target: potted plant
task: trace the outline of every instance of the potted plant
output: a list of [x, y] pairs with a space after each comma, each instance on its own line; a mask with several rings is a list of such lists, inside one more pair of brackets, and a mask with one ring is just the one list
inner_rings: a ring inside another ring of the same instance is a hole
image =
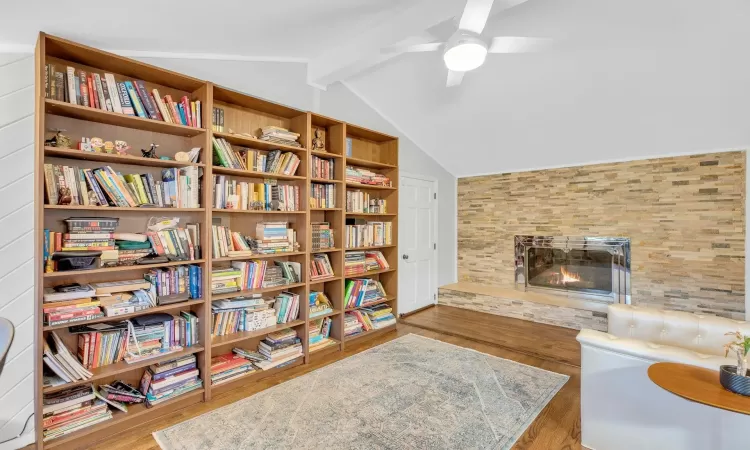
[[735, 332], [726, 333], [727, 336], [734, 336], [736, 340], [728, 343], [724, 345], [725, 353], [725, 358], [731, 350], [736, 354], [738, 363], [736, 369], [736, 374], [742, 376], [746, 376], [748, 365], [747, 356], [750, 351], [750, 336], [743, 335], [739, 331]]

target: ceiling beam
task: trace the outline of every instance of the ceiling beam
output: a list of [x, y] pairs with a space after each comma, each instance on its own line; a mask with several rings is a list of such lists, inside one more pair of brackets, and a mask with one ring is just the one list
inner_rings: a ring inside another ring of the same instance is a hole
[[465, 0], [421, 0], [413, 3], [394, 15], [389, 16], [387, 20], [372, 27], [357, 35], [342, 38], [340, 46], [331, 49], [308, 62], [308, 83], [317, 87], [324, 87], [335, 82], [344, 80], [370, 67], [374, 66], [398, 55], [398, 53], [381, 54], [381, 49], [398, 43], [426, 43], [428, 38], [425, 34], [425, 30], [439, 23], [460, 15], [465, 4]]

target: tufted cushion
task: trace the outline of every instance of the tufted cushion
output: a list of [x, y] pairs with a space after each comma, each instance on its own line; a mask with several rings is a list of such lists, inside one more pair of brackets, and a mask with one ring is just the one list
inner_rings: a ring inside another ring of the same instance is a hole
[[750, 323], [713, 316], [674, 311], [670, 311], [638, 306], [617, 304], [608, 306], [608, 333], [621, 338], [628, 338], [687, 349], [705, 354], [724, 356], [723, 345], [732, 339], [726, 335], [727, 332], [740, 331], [750, 336]]

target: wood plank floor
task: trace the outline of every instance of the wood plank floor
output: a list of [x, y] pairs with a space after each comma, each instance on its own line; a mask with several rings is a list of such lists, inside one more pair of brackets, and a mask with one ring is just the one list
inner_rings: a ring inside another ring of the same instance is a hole
[[[467, 339], [454, 335], [432, 331], [401, 323], [397, 330], [356, 344], [348, 345], [345, 352], [326, 355], [308, 365], [300, 366], [218, 396], [207, 403], [202, 403], [171, 413], [100, 442], [91, 448], [105, 450], [155, 450], [159, 448], [151, 433], [234, 402], [275, 385], [403, 335], [413, 333], [551, 371], [568, 375], [570, 379], [519, 439], [513, 448], [519, 450], [580, 449], [580, 369], [569, 364], [535, 356], [526, 351], [529, 341], [544, 342], [546, 348], [570, 348], [575, 342], [566, 329], [560, 328], [557, 333], [533, 323], [526, 329], [529, 335], [516, 338], [524, 340], [524, 352], [517, 352], [505, 347], [511, 346], [518, 329], [511, 328], [513, 335], [500, 339], [502, 346]], [[443, 322], [440, 315], [458, 314], [440, 306], [411, 316], [411, 321], [423, 313], [437, 323], [448, 323], [446, 332], [455, 333], [454, 328], [466, 329], [471, 323]], [[500, 316], [488, 315], [490, 319], [481, 321], [474, 329], [491, 326], [495, 333], [504, 334], [505, 327], [498, 325], [508, 320]]]
[[548, 359], [580, 367], [580, 346], [575, 338], [579, 331], [571, 329], [479, 312], [467, 309], [437, 305], [401, 319], [403, 323], [442, 333], [488, 343], [543, 359]]

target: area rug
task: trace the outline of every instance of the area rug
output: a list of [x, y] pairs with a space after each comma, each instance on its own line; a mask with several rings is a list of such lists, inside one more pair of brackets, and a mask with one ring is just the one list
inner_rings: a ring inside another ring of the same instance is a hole
[[155, 433], [154, 437], [163, 449], [469, 449], [509, 449], [569, 377], [413, 334], [409, 334], [321, 368], [258, 393], [252, 396]]

